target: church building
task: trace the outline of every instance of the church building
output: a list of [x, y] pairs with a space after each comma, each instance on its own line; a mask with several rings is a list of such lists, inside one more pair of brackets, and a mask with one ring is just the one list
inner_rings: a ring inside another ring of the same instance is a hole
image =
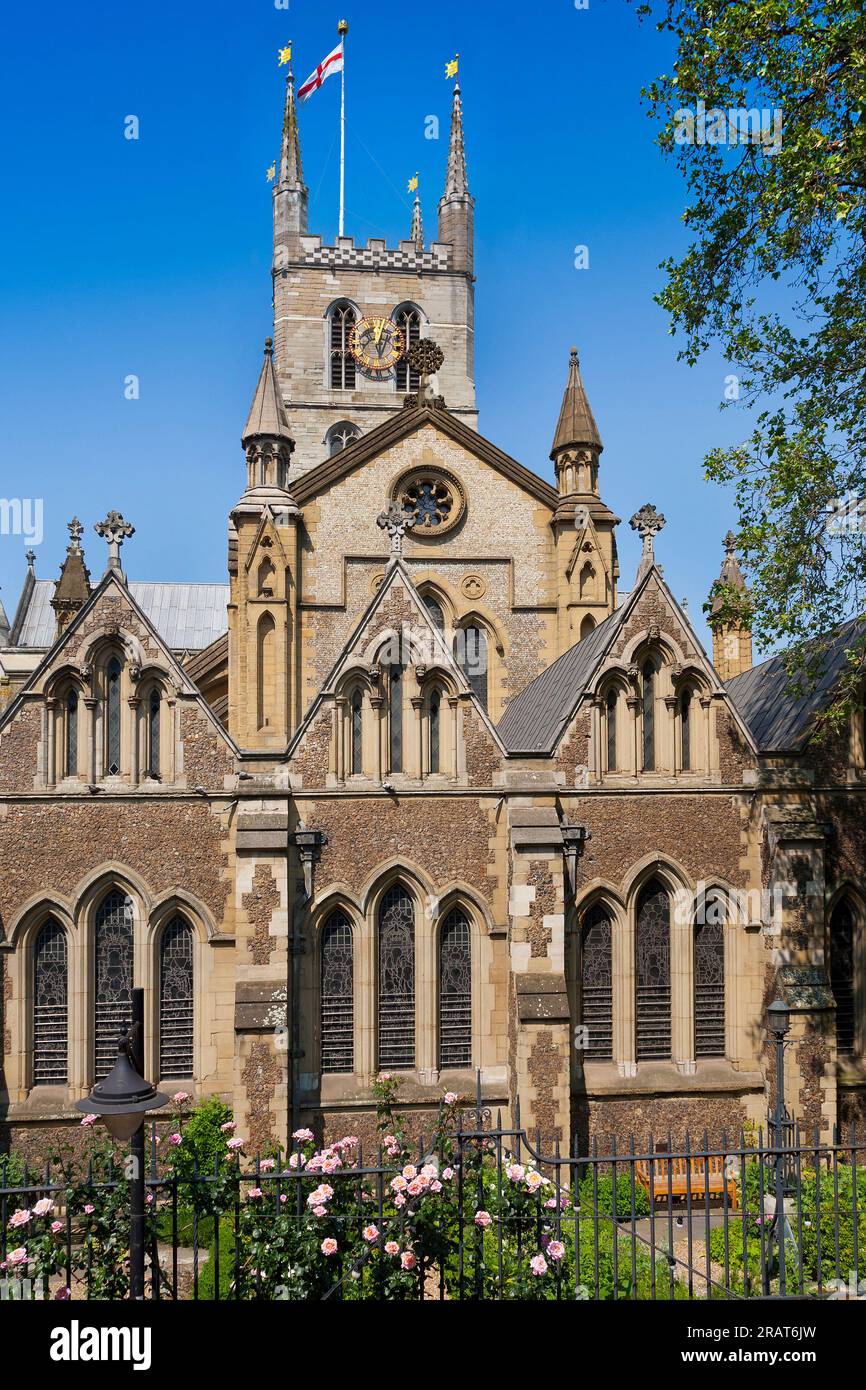
[[779, 995], [792, 1008], [785, 1083], [790, 1113], [822, 1131], [866, 1115], [866, 749], [862, 708], [838, 737], [816, 744], [812, 726], [850, 643], [851, 625], [827, 639], [819, 684], [794, 695], [781, 657], [753, 665], [749, 630], [724, 619], [723, 593], [745, 585], [729, 535], [719, 576], [708, 573], [712, 658], [664, 580], [665, 518], [641, 496], [629, 521], [644, 546], [637, 574], [620, 574], [617, 515], [605, 504], [603, 445], [575, 351], [561, 345], [562, 410], [550, 423], [552, 483], [479, 433], [474, 380], [474, 222], [458, 84], [435, 240], [426, 239], [418, 200], [407, 240], [325, 243], [310, 228], [294, 90], [289, 79], [274, 200], [273, 326], [243, 432], [237, 499], [227, 497], [227, 582], [181, 585], [137, 577], [132, 524], [118, 511], [71, 525], [58, 579], [37, 577], [32, 555], [12, 620], [0, 609], [0, 1145], [34, 1157], [77, 1120], [71, 1107], [110, 1069], [135, 986], [145, 990], [146, 1074], [166, 1090], [225, 1097], [250, 1150], [266, 1151], [298, 1126], [374, 1138], [373, 1079], [395, 1073], [414, 1124], [427, 1133], [444, 1091], [474, 1095], [564, 1153], [649, 1135], [731, 1135], [765, 1116], [777, 1084], [764, 1010]]

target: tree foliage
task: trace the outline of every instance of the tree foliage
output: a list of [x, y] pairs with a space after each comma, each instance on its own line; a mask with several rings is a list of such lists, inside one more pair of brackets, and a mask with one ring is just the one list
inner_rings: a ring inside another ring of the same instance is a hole
[[[725, 592], [723, 616], [736, 617], [745, 601], [760, 646], [790, 646], [794, 668], [816, 660], [817, 639], [839, 620], [863, 614], [866, 576], [866, 82], [866, 13], [859, 0], [651, 0], [637, 10], [677, 43], [674, 67], [644, 89], [650, 115], [662, 124], [658, 142], [684, 175], [688, 197], [683, 219], [691, 240], [683, 256], [662, 263], [667, 280], [656, 299], [669, 315], [671, 333], [682, 335], [680, 358], [693, 365], [710, 346], [721, 349], [739, 383], [739, 403], [751, 411], [748, 437], [733, 447], [715, 447], [704, 460], [707, 479], [734, 487], [739, 516], [739, 547], [750, 572], [751, 598]], [[836, 724], [847, 711], [863, 673], [863, 642], [855, 643], [831, 713]], [[704, 112], [689, 143], [684, 112]], [[727, 113], [724, 121], [709, 120], [714, 108]], [[763, 135], [754, 113], [765, 111]]]

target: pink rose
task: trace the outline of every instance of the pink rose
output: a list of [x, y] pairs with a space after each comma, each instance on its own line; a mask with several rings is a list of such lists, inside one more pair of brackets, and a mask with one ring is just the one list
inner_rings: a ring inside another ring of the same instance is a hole
[[274, 1159], [266, 1159], [261, 1161], [259, 1166], [261, 1172], [270, 1172], [274, 1170], [276, 1165]]
[[84, 1214], [89, 1215], [94, 1213], [95, 1209], [93, 1204], [86, 1204], [83, 1208]]
[[336, 1253], [338, 1248], [337, 1241], [333, 1238], [328, 1237], [321, 1243], [321, 1250], [324, 1255], [329, 1257]]
[[327, 1215], [327, 1210], [324, 1206], [318, 1205], [313, 1210], [314, 1215], [319, 1218], [321, 1218]]
[[55, 1293], [53, 1297], [53, 1301], [66, 1301], [71, 1299], [71, 1289], [67, 1286], [61, 1286]]
[[538, 1277], [543, 1275], [547, 1272], [548, 1266], [544, 1257], [540, 1254], [532, 1258], [530, 1262], [530, 1267], [534, 1275]]
[[393, 1078], [391, 1073], [385, 1072], [381, 1072], [378, 1076], [377, 1080], [381, 1083], [385, 1083], [390, 1082]]
[[489, 1213], [484, 1210], [480, 1210], [475, 1215], [474, 1220], [475, 1224], [483, 1229], [487, 1229], [492, 1223], [492, 1219]]
[[80, 1127], [91, 1127], [96, 1123], [99, 1118], [99, 1116], [95, 1114], [86, 1114], [80, 1123]]
[[459, 1096], [455, 1093], [450, 1091], [445, 1093], [444, 1098], [444, 1104], [451, 1106], [457, 1103]]
[[28, 1258], [26, 1247], [19, 1247], [8, 1253], [6, 1260], [6, 1264], [14, 1267], [26, 1263]]
[[260, 1199], [263, 1195], [262, 1189], [256, 1187], [250, 1189], [248, 1195], [249, 1199], [255, 1200]]
[[234, 1152], [243, 1148], [245, 1141], [239, 1137], [234, 1137], [228, 1141], [227, 1148], [230, 1152]]
[[431, 1183], [430, 1190], [434, 1193], [438, 1193], [442, 1191], [442, 1183], [437, 1180]]
[[425, 1185], [418, 1178], [409, 1183], [407, 1190], [408, 1194], [413, 1197], [420, 1195], [424, 1191]]
[[64, 1229], [62, 1221], [54, 1221], [51, 1225], [51, 1232], [56, 1235]]
[[393, 1257], [399, 1253], [399, 1247], [398, 1243], [392, 1240], [387, 1242], [384, 1247], [385, 1253]]
[[454, 1170], [450, 1167], [446, 1167], [442, 1173], [442, 1177], [444, 1181], [449, 1181], [453, 1178], [454, 1174]]
[[174, 1133], [168, 1137], [168, 1143], [176, 1147], [182, 1143], [182, 1137], [180, 1133]]
[[398, 1208], [402, 1208], [406, 1202], [406, 1198], [403, 1193], [398, 1193], [394, 1199], [394, 1205]]
[[379, 1236], [379, 1229], [374, 1225], [372, 1224], [365, 1227], [363, 1233], [363, 1239], [369, 1243], [375, 1242]]
[[231, 1120], [224, 1123], [220, 1126], [220, 1131], [223, 1133], [231, 1133], [236, 1127], [236, 1122]]
[[524, 1166], [518, 1163], [514, 1163], [506, 1166], [506, 1176], [512, 1181], [521, 1181], [525, 1175], [525, 1171]]
[[404, 1270], [408, 1271], [413, 1269], [417, 1262], [415, 1255], [410, 1251], [405, 1251], [401, 1257], [401, 1265]]
[[401, 1175], [396, 1175], [391, 1181], [390, 1186], [392, 1191], [397, 1192], [404, 1190], [407, 1186], [407, 1181], [405, 1177]]
[[177, 1091], [172, 1098], [174, 1103], [178, 1105], [182, 1105], [190, 1099], [190, 1094], [183, 1091]]
[[293, 1132], [292, 1138], [299, 1142], [312, 1142], [314, 1138], [313, 1132], [307, 1128], [303, 1128]]
[[432, 1163], [428, 1163], [422, 1167], [420, 1176], [427, 1179], [438, 1178], [438, 1169], [436, 1165]]
[[411, 1164], [407, 1164], [402, 1170], [402, 1175], [405, 1179], [410, 1180], [414, 1179], [418, 1173], [416, 1167]]
[[18, 1209], [13, 1214], [8, 1223], [9, 1226], [13, 1228], [23, 1227], [31, 1221], [31, 1211], [28, 1209]]
[[47, 1198], [43, 1198], [34, 1205], [33, 1210], [33, 1215], [37, 1217], [43, 1217], [52, 1214], [55, 1208], [51, 1200]]
[[565, 1247], [562, 1241], [554, 1240], [548, 1243], [547, 1249], [547, 1253], [550, 1258], [557, 1262], [561, 1261], [565, 1254]]

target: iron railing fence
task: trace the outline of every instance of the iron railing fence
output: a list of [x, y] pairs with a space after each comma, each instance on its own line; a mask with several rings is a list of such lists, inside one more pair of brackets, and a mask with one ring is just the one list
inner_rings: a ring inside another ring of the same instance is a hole
[[[782, 1140], [762, 1133], [674, 1145], [670, 1136], [630, 1140], [626, 1149], [593, 1141], [589, 1154], [576, 1157], [546, 1151], [521, 1128], [505, 1127], [480, 1108], [467, 1111], [448, 1141], [429, 1148], [421, 1139], [407, 1179], [384, 1150], [367, 1159], [358, 1145], [350, 1167], [305, 1169], [299, 1149], [284, 1159], [215, 1160], [212, 1170], [167, 1171], [153, 1124], [147, 1182], [149, 1219], [147, 1297], [155, 1299], [328, 1298], [683, 1300], [866, 1296], [866, 1168], [856, 1127], [828, 1142], [786, 1124]], [[9, 1182], [9, 1161], [0, 1156], [0, 1298], [106, 1297], [106, 1259], [120, 1266], [126, 1257], [122, 1225], [127, 1174], [120, 1170], [78, 1176], [47, 1166], [37, 1175], [25, 1169]], [[33, 1233], [41, 1200], [50, 1203], [60, 1256], [47, 1274]], [[115, 1202], [114, 1247], [98, 1221], [100, 1209]], [[312, 1192], [325, 1181], [332, 1195], [311, 1204]], [[337, 1242], [333, 1256], [323, 1254], [327, 1238]], [[778, 1191], [783, 1192], [781, 1220], [776, 1211]]]

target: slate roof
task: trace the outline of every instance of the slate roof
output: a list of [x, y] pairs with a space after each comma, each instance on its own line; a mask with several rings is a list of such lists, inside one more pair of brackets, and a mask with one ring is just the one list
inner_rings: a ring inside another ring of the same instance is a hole
[[799, 678], [802, 693], [799, 698], [792, 696], [784, 654], [773, 657], [725, 683], [726, 688], [738, 712], [748, 726], [761, 752], [800, 751], [805, 743], [814, 715], [826, 705], [828, 694], [846, 667], [845, 650], [860, 636], [866, 635], [866, 619], [854, 619], [841, 625], [824, 639], [825, 650], [821, 673], [813, 687], [807, 680]]
[[[157, 583], [134, 581], [129, 586], [132, 596], [170, 649], [174, 651], [196, 651], [207, 647], [227, 630], [227, 604], [229, 600], [229, 586], [225, 584], [181, 583]], [[25, 610], [15, 633], [15, 645], [24, 648], [48, 649], [55, 641], [56, 621], [51, 605], [55, 587], [55, 580], [36, 580]]]
[[562, 726], [570, 716], [600, 660], [609, 642], [619, 627], [626, 609], [624, 604], [596, 627], [592, 633], [569, 649], [511, 701], [496, 728], [510, 753], [546, 753], [552, 749]]

